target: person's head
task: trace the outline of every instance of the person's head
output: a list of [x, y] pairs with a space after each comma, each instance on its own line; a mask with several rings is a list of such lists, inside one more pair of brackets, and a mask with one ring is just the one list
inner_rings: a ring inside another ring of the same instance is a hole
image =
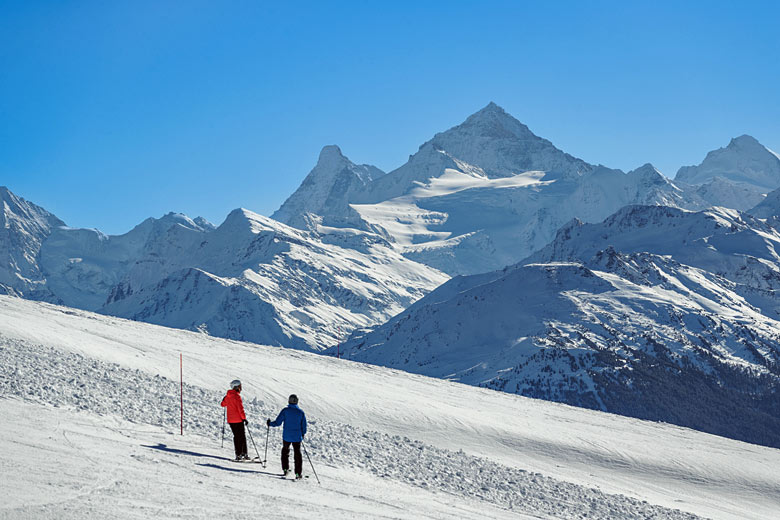
[[298, 398], [295, 394], [291, 394], [288, 399], [288, 403], [292, 405], [297, 405], [298, 403]]
[[237, 380], [233, 380], [230, 384], [230, 388], [240, 393], [242, 388], [241, 383], [241, 381], [236, 379]]

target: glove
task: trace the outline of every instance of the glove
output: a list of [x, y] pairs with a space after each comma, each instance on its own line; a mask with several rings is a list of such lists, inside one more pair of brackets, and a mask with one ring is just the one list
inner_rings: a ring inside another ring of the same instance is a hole
[[267, 419], [266, 423], [268, 427], [269, 426], [270, 427], [271, 420], [269, 419], [271, 418]]
[[244, 419], [243, 422], [243, 424], [248, 426], [248, 420]]

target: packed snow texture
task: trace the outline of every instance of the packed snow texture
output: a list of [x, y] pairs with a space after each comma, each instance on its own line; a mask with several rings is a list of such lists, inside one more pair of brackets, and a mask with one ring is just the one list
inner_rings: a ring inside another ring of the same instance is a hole
[[562, 229], [552, 243], [522, 263], [499, 271], [451, 280], [384, 325], [368, 332], [358, 332], [339, 349], [347, 358], [510, 392], [648, 419], [661, 420], [743, 440], [780, 448], [780, 320], [780, 233], [765, 222], [733, 210], [719, 209], [696, 213], [660, 206], [635, 206], [622, 209], [599, 225], [574, 222]]
[[[780, 456], [777, 451], [670, 426], [594, 412], [306, 353], [236, 342], [7, 297], [0, 297], [0, 411], [7, 419], [0, 428], [0, 442], [4, 455], [0, 482], [8, 492], [0, 508], [0, 518], [77, 518], [97, 514], [109, 518], [161, 516], [176, 518], [240, 517], [257, 513], [268, 517], [377, 518], [675, 518], [771, 518], [780, 506]], [[231, 447], [219, 448], [222, 409], [218, 405], [227, 381], [239, 376], [244, 381], [244, 399], [254, 440], [263, 450], [263, 421], [284, 405], [287, 393], [297, 392], [311, 424], [305, 444], [323, 485], [318, 486], [306, 463], [307, 481], [291, 484], [278, 478], [279, 431], [272, 431], [268, 466], [230, 463]], [[179, 436], [178, 352], [184, 359], [185, 436]]]

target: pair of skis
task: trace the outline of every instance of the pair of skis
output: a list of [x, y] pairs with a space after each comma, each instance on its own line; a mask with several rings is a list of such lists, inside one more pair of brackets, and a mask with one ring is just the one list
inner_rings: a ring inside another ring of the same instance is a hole
[[302, 475], [299, 479], [299, 477], [292, 478], [288, 478], [288, 475], [292, 472], [288, 472], [281, 475], [280, 477], [282, 480], [297, 481], [303, 480], [309, 478], [309, 475]]
[[[264, 469], [266, 466], [266, 461], [259, 460], [259, 456], [251, 459], [239, 459], [241, 460], [233, 459], [230, 461], [241, 464], [248, 463], [256, 463], [263, 464]], [[303, 475], [299, 478], [288, 478], [288, 475], [292, 473], [290, 472], [284, 473], [279, 476], [280, 479], [292, 481], [304, 480], [309, 478], [309, 475]]]
[[262, 460], [261, 461], [259, 457], [255, 457], [255, 458], [248, 459], [250, 458], [244, 459], [230, 459], [234, 462], [239, 463], [256, 463], [263, 464], [263, 467], [265, 467], [266, 461]]

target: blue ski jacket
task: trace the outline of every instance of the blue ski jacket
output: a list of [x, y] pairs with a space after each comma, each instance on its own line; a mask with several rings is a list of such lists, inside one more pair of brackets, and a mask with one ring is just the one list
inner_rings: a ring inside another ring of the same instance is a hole
[[283, 431], [283, 440], [289, 442], [301, 442], [307, 431], [307, 426], [305, 414], [296, 404], [290, 404], [280, 412], [277, 418], [269, 424], [270, 426], [277, 427], [284, 424]]

